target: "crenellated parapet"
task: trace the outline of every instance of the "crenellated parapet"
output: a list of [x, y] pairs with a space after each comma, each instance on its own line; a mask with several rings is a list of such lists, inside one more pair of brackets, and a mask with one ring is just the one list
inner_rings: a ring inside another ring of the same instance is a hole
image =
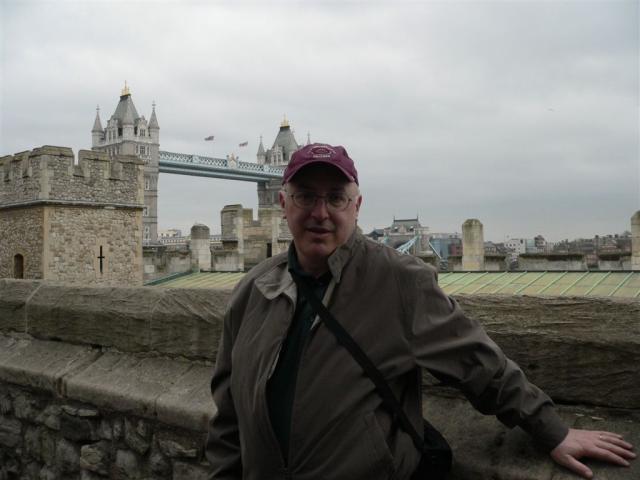
[[144, 188], [143, 160], [131, 155], [124, 155], [109, 157], [106, 153], [82, 149], [78, 153], [78, 163], [74, 159], [74, 152], [68, 147], [44, 146], [33, 150], [0, 157], [0, 207], [27, 205], [42, 203], [85, 204], [95, 204], [121, 206], [142, 206], [144, 202]]

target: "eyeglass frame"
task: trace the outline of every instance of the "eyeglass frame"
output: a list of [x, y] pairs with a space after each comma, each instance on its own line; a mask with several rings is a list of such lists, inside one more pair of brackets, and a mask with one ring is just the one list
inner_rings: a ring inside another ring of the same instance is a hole
[[[316, 207], [318, 200], [322, 199], [327, 209], [328, 210], [334, 212], [341, 212], [345, 211], [349, 207], [350, 203], [354, 201], [357, 197], [350, 197], [347, 193], [343, 191], [339, 192], [332, 192], [326, 195], [320, 195], [316, 193], [309, 190], [304, 190], [291, 193], [284, 189], [283, 190], [286, 196], [291, 198], [295, 206], [300, 209], [306, 211], [311, 211]], [[328, 200], [328, 197], [331, 193], [336, 194], [336, 193], [343, 194], [347, 197], [347, 202], [343, 208], [339, 209], [331, 204]], [[295, 199], [295, 195], [302, 193], [308, 193], [313, 194], [315, 198], [313, 205], [308, 207], [300, 206]]]

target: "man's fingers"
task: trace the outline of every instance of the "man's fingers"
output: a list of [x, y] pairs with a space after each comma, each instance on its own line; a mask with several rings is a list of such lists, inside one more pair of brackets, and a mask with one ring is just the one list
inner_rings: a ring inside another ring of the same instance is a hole
[[[607, 432], [603, 432], [597, 436], [600, 441], [615, 445], [623, 448], [632, 453], [633, 445], [623, 440], [623, 437], [619, 435], [614, 435], [612, 434], [606, 435]], [[632, 456], [635, 457], [635, 454]]]
[[618, 456], [627, 459], [632, 459], [636, 457], [635, 453], [628, 448], [624, 445], [615, 444], [612, 442], [600, 441], [595, 444], [598, 448], [612, 452]]
[[566, 467], [584, 478], [591, 479], [593, 476], [593, 472], [585, 465], [570, 455], [566, 455], [561, 458], [559, 462]]
[[588, 452], [588, 456], [600, 460], [605, 461], [623, 466], [630, 466], [629, 462], [624, 458], [616, 453], [611, 449], [612, 445], [606, 447], [602, 447], [594, 445]]

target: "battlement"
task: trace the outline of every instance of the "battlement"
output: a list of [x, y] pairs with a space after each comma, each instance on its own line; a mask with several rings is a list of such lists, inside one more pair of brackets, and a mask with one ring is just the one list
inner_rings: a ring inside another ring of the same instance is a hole
[[79, 150], [76, 165], [72, 149], [64, 147], [44, 146], [32, 150], [0, 157], [0, 208], [4, 207], [38, 203], [70, 203], [142, 206], [144, 202], [144, 186], [143, 161], [134, 156], [124, 154], [111, 159], [106, 153], [89, 150]]

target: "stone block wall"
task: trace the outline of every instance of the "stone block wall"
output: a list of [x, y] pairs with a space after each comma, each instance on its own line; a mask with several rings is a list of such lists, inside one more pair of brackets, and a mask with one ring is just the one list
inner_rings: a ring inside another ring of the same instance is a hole
[[518, 270], [555, 271], [587, 271], [587, 265], [583, 254], [521, 254], [518, 258]]
[[78, 151], [78, 165], [74, 165], [74, 154], [70, 148], [45, 146], [29, 151], [0, 158], [0, 173], [3, 180], [0, 184], [0, 204], [5, 206], [21, 203], [48, 200], [75, 202], [91, 202], [115, 204], [143, 205], [143, 161], [133, 156], [121, 156], [110, 160], [106, 153], [83, 150]]
[[[46, 280], [95, 285], [142, 285], [142, 216], [139, 209], [118, 208], [114, 209], [95, 207], [50, 206], [45, 208], [45, 258], [44, 263]], [[99, 266], [102, 259], [102, 272]]]
[[186, 245], [183, 247], [176, 248], [165, 246], [143, 246], [144, 281], [146, 282], [165, 277], [172, 274], [186, 272], [191, 269], [191, 252]]
[[[14, 258], [16, 254], [22, 255], [24, 262], [24, 278], [39, 279], [43, 278], [43, 269], [44, 207], [6, 209], [0, 209], [0, 278], [14, 278]], [[29, 235], [24, 234], [29, 231]]]
[[[31, 281], [0, 280], [0, 479], [30, 479], [205, 479], [208, 472], [202, 449], [208, 420], [215, 411], [208, 389], [229, 291], [140, 288], [114, 288], [66, 287]], [[467, 313], [481, 321], [489, 333], [535, 382], [561, 404], [560, 413], [568, 425], [620, 431], [633, 443], [640, 444], [640, 386], [635, 369], [629, 367], [640, 363], [640, 301], [579, 298], [484, 296], [457, 296]], [[572, 478], [531, 445], [530, 440], [518, 429], [510, 431], [495, 420], [473, 411], [467, 402], [441, 386], [426, 385], [423, 412], [442, 430], [453, 447], [455, 463], [451, 479], [498, 478], [505, 480], [555, 480]], [[635, 479], [640, 477], [640, 463], [636, 461], [629, 470], [591, 463], [597, 478]]]
[[18, 478], [26, 480], [55, 479], [172, 479], [195, 480], [207, 478], [207, 466], [202, 464], [204, 435], [137, 416], [97, 408], [93, 405], [56, 397], [45, 392], [4, 384], [0, 388], [0, 478]]

